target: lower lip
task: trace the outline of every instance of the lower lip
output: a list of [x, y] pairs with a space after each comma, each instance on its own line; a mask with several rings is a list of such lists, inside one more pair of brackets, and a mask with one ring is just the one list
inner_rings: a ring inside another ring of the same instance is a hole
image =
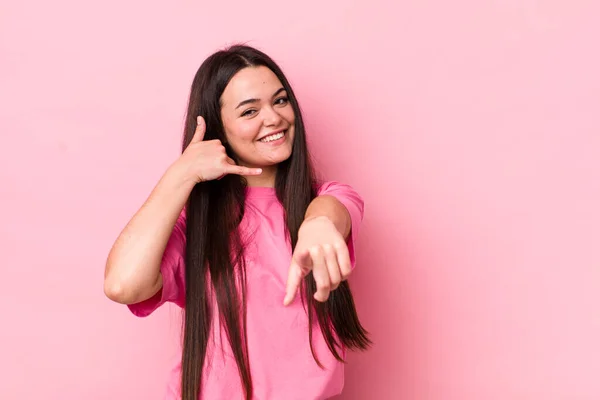
[[260, 143], [272, 146], [276, 146], [281, 144], [285, 142], [287, 135], [287, 131], [284, 131], [284, 133], [282, 137], [276, 140], [269, 141], [267, 142], [259, 141]]

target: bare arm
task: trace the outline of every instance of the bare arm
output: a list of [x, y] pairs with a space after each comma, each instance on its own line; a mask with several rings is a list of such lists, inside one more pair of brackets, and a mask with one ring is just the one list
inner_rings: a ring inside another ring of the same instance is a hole
[[112, 300], [124, 304], [130, 304], [146, 300], [159, 291], [162, 286], [162, 277], [160, 273], [160, 265], [165, 248], [177, 219], [181, 212], [195, 184], [195, 181], [183, 180], [175, 165], [168, 170], [155, 187], [146, 201], [125, 227], [116, 240], [109, 254], [106, 265], [104, 287], [105, 294]]
[[171, 166], [157, 184], [146, 201], [131, 219], [117, 238], [108, 256], [105, 270], [104, 287], [105, 294], [112, 300], [124, 304], [133, 304], [150, 298], [160, 290], [163, 283], [160, 271], [162, 257], [176, 222], [192, 190], [197, 183], [216, 179], [226, 174], [257, 175], [261, 173], [260, 169], [248, 168], [236, 165], [227, 155], [225, 149], [219, 140], [202, 141], [206, 130], [204, 120], [199, 116], [195, 134], [189, 145], [180, 157]]
[[319, 217], [327, 217], [334, 224], [336, 228], [344, 238], [347, 238], [351, 230], [351, 218], [349, 212], [343, 204], [333, 196], [329, 195], [323, 195], [321, 196], [317, 196], [310, 204], [305, 214], [305, 221]]
[[317, 286], [315, 297], [316, 301], [326, 301], [329, 296], [329, 292], [336, 289], [342, 280], [346, 279], [352, 271], [349, 252], [345, 241], [350, 234], [352, 226], [351, 216], [347, 208], [336, 197], [329, 195], [322, 195], [315, 198], [310, 204], [305, 214], [305, 218], [299, 230], [297, 243], [293, 253], [291, 265], [289, 271], [284, 305], [289, 305], [294, 299], [303, 278], [312, 270]]

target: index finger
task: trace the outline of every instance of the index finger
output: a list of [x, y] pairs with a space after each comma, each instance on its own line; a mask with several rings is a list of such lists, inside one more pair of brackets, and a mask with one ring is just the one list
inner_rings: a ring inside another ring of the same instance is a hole
[[308, 251], [307, 251], [302, 254], [294, 256], [288, 273], [288, 278], [286, 288], [286, 295], [284, 301], [284, 306], [291, 304], [295, 297], [305, 275], [305, 270], [308, 270], [310, 261], [310, 255]]
[[293, 261], [288, 273], [288, 278], [286, 288], [286, 293], [283, 304], [287, 306], [292, 303], [295, 298], [302, 281], [303, 276], [302, 271], [295, 261]]

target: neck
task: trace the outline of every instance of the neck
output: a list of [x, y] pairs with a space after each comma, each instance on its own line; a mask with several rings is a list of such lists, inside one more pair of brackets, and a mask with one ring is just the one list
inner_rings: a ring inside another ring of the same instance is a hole
[[277, 170], [277, 166], [273, 166], [269, 167], [262, 167], [262, 173], [259, 175], [249, 176], [245, 176], [247, 183], [248, 187], [275, 187], [275, 179]]

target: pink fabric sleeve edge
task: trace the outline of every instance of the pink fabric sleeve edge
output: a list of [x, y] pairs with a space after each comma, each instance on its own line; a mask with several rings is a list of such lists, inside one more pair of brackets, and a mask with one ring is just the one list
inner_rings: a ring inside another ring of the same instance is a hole
[[349, 252], [352, 271], [356, 265], [356, 240], [358, 236], [364, 213], [364, 202], [361, 196], [350, 186], [336, 182], [326, 182], [318, 189], [318, 195], [329, 195], [334, 197], [344, 205], [348, 211], [351, 219], [351, 230], [346, 240]]
[[[163, 254], [160, 267], [160, 271], [162, 278], [162, 286], [160, 290], [151, 297], [147, 299], [137, 303], [127, 305], [129, 310], [136, 316], [141, 317], [145, 317], [153, 313], [154, 311], [167, 302], [171, 301], [184, 308], [184, 302], [182, 294], [186, 288], [180, 286], [185, 285], [183, 252], [185, 251], [185, 232], [186, 216], [184, 208], [178, 218]], [[176, 274], [183, 274], [178, 281]]]
[[172, 300], [174, 289], [177, 285], [175, 279], [173, 266], [177, 263], [177, 260], [171, 259], [166, 255], [161, 264], [162, 286], [157, 293], [155, 293], [152, 297], [137, 303], [127, 305], [128, 309], [137, 317], [146, 317], [153, 313], [157, 309], [168, 301]]

